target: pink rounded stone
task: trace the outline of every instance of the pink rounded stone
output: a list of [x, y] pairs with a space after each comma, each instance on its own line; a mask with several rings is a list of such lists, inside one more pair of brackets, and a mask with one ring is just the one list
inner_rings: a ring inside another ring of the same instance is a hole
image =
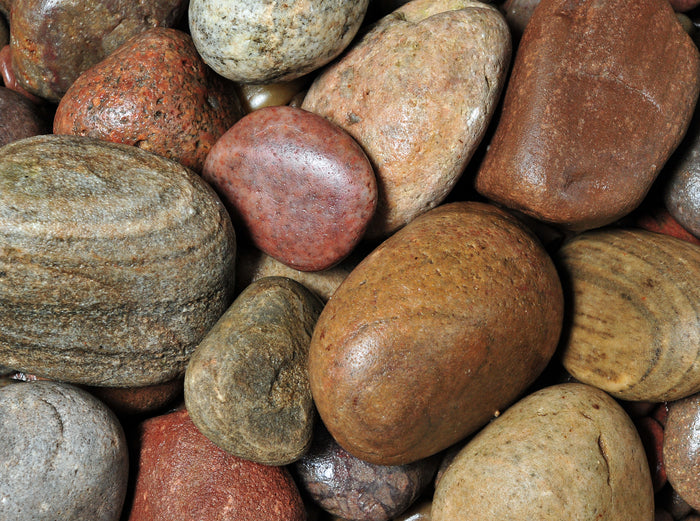
[[295, 107], [282, 106], [260, 109], [242, 118], [218, 140], [208, 155], [202, 176], [214, 186], [231, 211], [234, 221], [244, 228], [258, 248], [284, 264], [301, 271], [319, 271], [335, 265], [350, 253], [362, 237], [375, 211], [377, 202], [377, 187], [373, 169], [365, 153], [348, 133], [320, 116]]

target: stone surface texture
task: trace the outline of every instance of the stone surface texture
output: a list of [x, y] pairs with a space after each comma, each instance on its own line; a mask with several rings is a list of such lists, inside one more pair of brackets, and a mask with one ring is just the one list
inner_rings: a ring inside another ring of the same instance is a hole
[[663, 455], [667, 477], [673, 488], [687, 504], [696, 510], [700, 510], [700, 432], [697, 427], [700, 422], [700, 395], [695, 394], [670, 404], [663, 445]]
[[189, 35], [175, 29], [153, 28], [134, 36], [103, 60], [79, 76], [62, 98], [56, 111], [53, 128], [55, 134], [82, 135], [135, 146], [174, 160], [200, 173], [206, 157], [214, 143], [243, 115], [243, 110], [232, 85], [211, 71], [199, 57]]
[[288, 470], [284, 467], [265, 466], [230, 455], [213, 444], [193, 425], [185, 409], [146, 420], [139, 429], [139, 452], [133, 503], [129, 511], [128, 521], [212, 521], [216, 520], [257, 521], [306, 521], [306, 515], [300, 494]]
[[229, 216], [212, 189], [197, 175], [177, 163], [130, 146], [76, 136], [47, 135], [17, 141], [0, 149], [0, 364], [48, 378], [90, 385], [125, 387], [150, 385], [165, 382], [183, 374], [192, 351], [232, 301], [235, 269], [235, 237]]
[[245, 289], [197, 347], [190, 360], [185, 377], [185, 403], [195, 425], [216, 445], [237, 456], [268, 465], [285, 465], [299, 458], [310, 446], [315, 412], [309, 384], [307, 362], [311, 334], [323, 306], [321, 300], [296, 281], [282, 277], [267, 277], [253, 283]]
[[319, 68], [332, 60], [345, 49], [357, 32], [367, 10], [368, 0], [301, 0], [286, 3], [261, 0], [191, 0], [189, 7], [189, 25], [194, 42], [204, 61], [222, 76], [241, 83], [275, 83], [292, 80]]
[[305, 271], [319, 271], [332, 267], [348, 255], [361, 239], [375, 211], [377, 203], [377, 183], [371, 164], [362, 149], [347, 132], [316, 114], [297, 108], [282, 106], [261, 109], [249, 114], [240, 120], [217, 141], [206, 160], [203, 176], [215, 188], [229, 208], [234, 222], [241, 225], [244, 231], [259, 249], [294, 269]]
[[610, 228], [606, 230], [594, 230], [578, 235], [563, 246], [558, 253], [560, 272], [568, 298], [568, 312], [561, 344], [562, 364], [577, 380], [600, 388], [620, 399], [659, 402], [676, 400], [700, 391], [700, 285], [700, 246], [669, 236], [646, 231]]
[[433, 500], [432, 521], [464, 521], [477, 519], [488, 521], [508, 519], [513, 521], [579, 519], [607, 521], [654, 521], [653, 491], [644, 449], [633, 424], [622, 408], [609, 396], [601, 390], [581, 384], [562, 384], [540, 390], [522, 399], [486, 427], [460, 451], [438, 484]]
[[476, 178], [476, 188], [483, 195], [501, 204], [521, 211], [541, 220], [579, 231], [612, 223], [635, 209], [645, 197], [661, 168], [680, 142], [688, 126], [700, 87], [700, 54], [690, 37], [684, 31], [667, 1], [643, 0], [631, 4], [624, 0], [589, 2], [561, 0], [542, 0], [533, 14], [520, 43], [504, 98], [502, 114]]
[[0, 74], [5, 87], [22, 95], [37, 105], [42, 104], [44, 100], [28, 92], [19, 85], [12, 66], [11, 57], [11, 49], [9, 44], [0, 49]]
[[37, 106], [29, 100], [20, 94], [5, 87], [0, 87], [0, 147], [15, 141], [32, 136], [50, 133], [50, 126], [45, 117]]
[[493, 7], [481, 2], [465, 0], [418, 0], [407, 4], [382, 19], [348, 50], [345, 55], [316, 78], [303, 101], [302, 108], [319, 114], [345, 129], [360, 143], [372, 162], [379, 185], [379, 206], [367, 233], [373, 238], [384, 238], [417, 216], [442, 202], [456, 183], [483, 137], [499, 97], [509, 64], [511, 50], [509, 29], [502, 15]]
[[15, 521], [54, 521], [58, 519], [77, 521], [119, 521], [126, 493], [128, 468], [128, 453], [124, 433], [114, 414], [104, 405], [86, 392], [70, 385], [54, 382], [39, 381], [0, 386], [0, 518]]
[[444, 449], [481, 427], [498, 411], [509, 404], [539, 375], [555, 351], [562, 322], [563, 296], [558, 276], [551, 259], [531, 232], [520, 221], [493, 206], [481, 203], [451, 203], [431, 210], [382, 243], [355, 268], [328, 301], [315, 328], [309, 354], [309, 368], [312, 394], [323, 422], [340, 445], [356, 457], [378, 464], [395, 465], [416, 461]]

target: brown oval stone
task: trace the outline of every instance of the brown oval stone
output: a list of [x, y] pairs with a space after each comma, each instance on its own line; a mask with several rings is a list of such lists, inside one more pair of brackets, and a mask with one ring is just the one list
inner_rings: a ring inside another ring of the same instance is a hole
[[442, 450], [484, 425], [494, 414], [513, 401], [538, 376], [552, 356], [559, 337], [563, 304], [562, 290], [553, 263], [533, 234], [507, 212], [482, 203], [452, 203], [427, 212], [383, 243], [354, 269], [326, 304], [314, 332], [308, 359], [312, 392], [321, 417], [335, 439], [352, 455], [377, 464], [394, 465], [415, 461]]
[[569, 298], [569, 314], [562, 337], [561, 350], [563, 365], [577, 380], [601, 388], [619, 399], [658, 402], [683, 398], [700, 390], [700, 285], [700, 246], [669, 236], [646, 231], [609, 228], [580, 234], [563, 246], [558, 255], [561, 261], [561, 272]]
[[25, 97], [14, 91], [4, 87], [0, 87], [0, 147], [15, 141], [32, 136], [50, 133], [50, 126], [46, 119], [37, 106]]
[[695, 394], [670, 404], [664, 435], [663, 448], [663, 456], [667, 477], [673, 488], [687, 504], [696, 510], [700, 510], [700, 432], [697, 427], [700, 422], [700, 394]]
[[199, 432], [189, 418], [186, 409], [146, 420], [139, 428], [139, 450], [135, 472], [136, 479], [133, 501], [128, 518], [131, 521], [177, 521], [188, 520], [209, 521], [228, 519], [239, 521], [302, 521], [306, 519], [302, 499], [289, 471], [284, 467], [265, 466], [236, 457], [220, 449]]
[[240, 221], [257, 247], [288, 266], [304, 271], [320, 271], [335, 265], [349, 254], [361, 238], [376, 208], [377, 190], [373, 169], [362, 149], [346, 132], [319, 116], [301, 109], [285, 106], [260, 109], [244, 117], [219, 139], [206, 160], [203, 177], [214, 186], [231, 209], [234, 219]]
[[154, 28], [133, 37], [100, 62], [79, 76], [62, 98], [56, 111], [53, 128], [55, 134], [68, 134], [81, 135], [132, 145], [174, 160], [201, 173], [206, 157], [214, 143], [242, 116], [242, 109], [234, 89], [207, 67], [198, 55], [189, 35], [175, 29]]
[[170, 381], [150, 386], [118, 388], [112, 387], [102, 387], [84, 386], [86, 390], [99, 399], [120, 417], [148, 414], [163, 409], [182, 395], [183, 379], [180, 377]]
[[51, 101], [58, 101], [81, 73], [102, 60], [131, 37], [153, 27], [169, 27], [178, 21], [186, 8], [187, 2], [183, 0], [158, 0], [146, 2], [134, 2], [130, 0], [119, 0], [107, 2], [96, 0], [14, 0], [11, 13], [12, 60], [14, 71], [21, 86], [33, 94]]
[[547, 222], [556, 223], [575, 230], [585, 230], [609, 224], [629, 213], [641, 203], [663, 165], [680, 142], [688, 126], [700, 87], [700, 54], [690, 37], [684, 31], [667, 1], [641, 0], [632, 5], [626, 0], [608, 0], [593, 2], [561, 0], [542, 0], [533, 14], [522, 37], [504, 99], [503, 110], [496, 130], [476, 177], [476, 188], [483, 196]]

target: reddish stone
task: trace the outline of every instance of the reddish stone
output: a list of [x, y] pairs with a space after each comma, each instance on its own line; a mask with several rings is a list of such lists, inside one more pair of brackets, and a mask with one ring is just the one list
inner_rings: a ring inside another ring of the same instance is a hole
[[0, 73], [5, 87], [20, 94], [34, 103], [42, 103], [42, 99], [28, 92], [20, 86], [14, 73], [11, 62], [11, 50], [9, 45], [5, 45], [0, 51]]
[[169, 382], [150, 386], [121, 388], [107, 387], [98, 387], [86, 386], [85, 389], [98, 398], [119, 416], [143, 414], [159, 410], [174, 402], [176, 398], [182, 395], [183, 387], [183, 378], [178, 378]]
[[669, 235], [695, 244], [700, 245], [700, 240], [680, 225], [676, 219], [663, 207], [658, 207], [649, 212], [639, 215], [635, 220], [634, 224], [643, 229], [654, 232]]
[[219, 520], [254, 521], [303, 521], [306, 517], [302, 499], [289, 471], [284, 467], [266, 466], [238, 458], [221, 450], [200, 433], [191, 421], [185, 409], [146, 420], [140, 427], [140, 446], [133, 503], [128, 517], [129, 521], [206, 521]]
[[81, 75], [67, 91], [58, 106], [54, 121], [54, 133], [88, 136], [135, 146], [174, 160], [200, 173], [206, 157], [216, 140], [242, 116], [242, 107], [233, 89], [207, 67], [198, 55], [190, 36], [174, 29], [155, 28], [133, 37], [108, 57]]
[[660, 423], [651, 417], [637, 418], [634, 422], [643, 444], [649, 465], [654, 491], [656, 493], [660, 491], [666, 484], [667, 478], [663, 460], [663, 448], [664, 430]]
[[40, 112], [37, 106], [25, 97], [14, 91], [4, 87], [0, 87], [0, 147], [17, 140], [37, 135], [50, 133], [50, 126]]
[[362, 237], [377, 206], [377, 186], [372, 166], [361, 148], [348, 133], [320, 116], [297, 108], [283, 106], [260, 109], [241, 119], [218, 141], [207, 158], [203, 175], [218, 191], [231, 210], [233, 218], [241, 223], [259, 249], [288, 266], [303, 271], [320, 271], [335, 265], [349, 254]]
[[690, 10], [700, 5], [700, 0], [669, 0], [670, 4], [674, 9], [679, 12], [685, 12]]

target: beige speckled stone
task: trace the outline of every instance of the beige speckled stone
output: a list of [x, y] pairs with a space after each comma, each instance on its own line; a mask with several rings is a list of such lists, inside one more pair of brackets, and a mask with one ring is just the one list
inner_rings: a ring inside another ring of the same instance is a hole
[[310, 87], [301, 107], [326, 117], [343, 128], [360, 143], [373, 164], [379, 187], [378, 209], [366, 235], [373, 238], [383, 237], [395, 231], [420, 214], [442, 202], [457, 181], [482, 138], [496, 105], [509, 63], [511, 49], [509, 28], [497, 8], [480, 2], [465, 0], [417, 0], [406, 4], [380, 21], [337, 62], [322, 73]]
[[260, 83], [289, 81], [323, 66], [337, 56], [350, 42], [358, 30], [368, 6], [368, 0], [299, 0], [292, 2], [272, 2], [264, 0], [191, 0], [189, 8], [189, 25], [194, 42], [204, 61], [218, 73], [227, 78], [244, 83]]

